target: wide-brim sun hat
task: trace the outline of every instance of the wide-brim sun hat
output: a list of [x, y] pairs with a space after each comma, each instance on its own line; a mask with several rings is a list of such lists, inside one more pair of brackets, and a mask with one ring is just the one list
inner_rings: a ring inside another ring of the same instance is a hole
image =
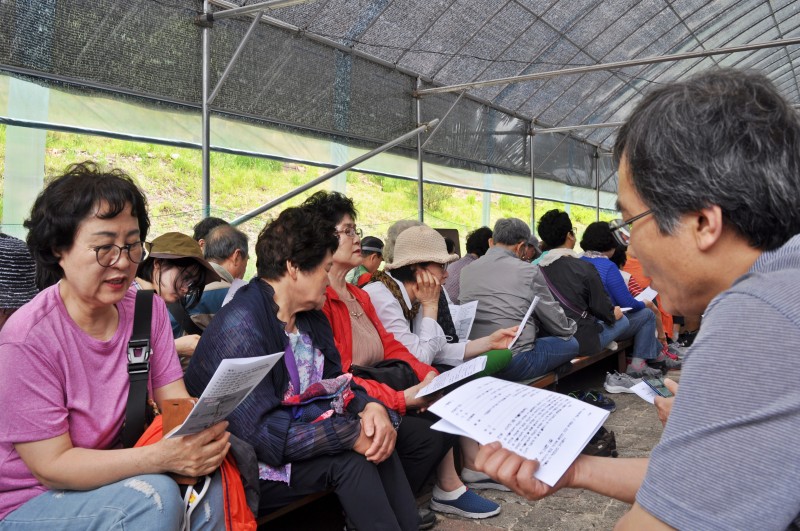
[[221, 280], [220, 276], [209, 262], [204, 259], [202, 250], [198, 243], [189, 236], [178, 232], [169, 232], [155, 238], [150, 245], [149, 257], [163, 259], [173, 259], [190, 258], [196, 261], [207, 270], [205, 277], [205, 284]]
[[397, 237], [394, 249], [394, 258], [391, 263], [385, 265], [384, 270], [393, 270], [407, 265], [428, 262], [447, 264], [455, 261], [461, 258], [456, 254], [451, 254], [447, 252], [445, 240], [437, 231], [425, 225], [409, 227]]
[[26, 244], [21, 240], [5, 234], [0, 233], [0, 309], [17, 309], [33, 299], [38, 293], [35, 280], [36, 270], [35, 262], [32, 257]]

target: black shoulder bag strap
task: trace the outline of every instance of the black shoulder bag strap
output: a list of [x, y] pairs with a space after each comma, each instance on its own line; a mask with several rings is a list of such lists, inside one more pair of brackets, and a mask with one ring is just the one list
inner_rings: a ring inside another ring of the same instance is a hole
[[169, 311], [179, 324], [185, 333], [192, 334], [202, 335], [203, 331], [191, 318], [190, 314], [186, 310], [181, 300], [175, 302], [167, 305]]
[[573, 312], [578, 315], [583, 319], [586, 319], [588, 315], [588, 311], [580, 311], [561, 294], [557, 288], [553, 285], [545, 272], [543, 267], [539, 266], [539, 268], [543, 276], [548, 287], [555, 297], [567, 308]]
[[133, 332], [129, 341], [127, 351], [130, 386], [126, 410], [126, 417], [122, 432], [122, 441], [125, 448], [133, 447], [145, 430], [147, 402], [147, 387], [150, 365], [149, 361], [151, 352], [151, 330], [153, 295], [153, 290], [139, 290], [136, 295], [133, 325]]

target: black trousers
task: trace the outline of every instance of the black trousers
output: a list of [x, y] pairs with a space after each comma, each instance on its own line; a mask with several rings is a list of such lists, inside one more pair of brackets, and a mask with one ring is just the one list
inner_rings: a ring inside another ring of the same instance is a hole
[[418, 414], [410, 413], [403, 417], [398, 430], [398, 435], [395, 448], [399, 456], [409, 484], [414, 495], [418, 495], [430, 475], [448, 452], [458, 440], [457, 436], [430, 429], [431, 424], [439, 420], [436, 416], [429, 413]]
[[292, 463], [290, 485], [278, 481], [260, 480], [261, 499], [259, 509], [259, 516], [273, 511], [307, 495], [333, 488], [346, 514], [357, 529], [416, 531], [420, 523], [415, 499], [409, 486], [400, 460], [396, 452], [381, 464], [375, 465], [356, 452], [349, 451], [334, 455], [326, 455]]

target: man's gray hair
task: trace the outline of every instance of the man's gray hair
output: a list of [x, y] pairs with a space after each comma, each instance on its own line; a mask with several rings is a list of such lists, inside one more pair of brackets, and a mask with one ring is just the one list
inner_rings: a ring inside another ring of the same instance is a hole
[[725, 222], [757, 249], [770, 250], [781, 246], [800, 230], [800, 120], [797, 113], [767, 78], [760, 73], [724, 69], [702, 73], [687, 80], [663, 86], [645, 96], [619, 131], [615, 142], [614, 155], [617, 164], [623, 157], [627, 162], [632, 186], [645, 204], [652, 210], [660, 231], [666, 235], [674, 232], [682, 215], [715, 205], [720, 207]]
[[248, 255], [248, 236], [244, 233], [233, 226], [229, 225], [220, 225], [212, 230], [205, 238], [204, 257], [208, 260], [212, 260], [216, 262], [222, 262], [231, 256], [236, 250], [240, 250], [242, 257], [247, 259]]
[[521, 242], [525, 242], [531, 237], [531, 231], [528, 225], [522, 220], [518, 218], [500, 218], [495, 224], [492, 238], [495, 243], [506, 245], [515, 245]]

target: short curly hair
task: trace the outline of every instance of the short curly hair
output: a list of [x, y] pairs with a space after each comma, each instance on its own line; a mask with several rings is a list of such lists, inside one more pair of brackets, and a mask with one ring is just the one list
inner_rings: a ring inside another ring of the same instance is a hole
[[491, 239], [493, 235], [493, 231], [488, 226], [483, 226], [469, 233], [466, 240], [466, 252], [475, 254], [479, 257], [483, 256], [489, 249], [489, 239]]
[[321, 264], [328, 252], [334, 253], [338, 247], [338, 239], [335, 233], [335, 222], [324, 217], [312, 206], [308, 206], [287, 208], [274, 220], [268, 223], [260, 233], [255, 246], [258, 276], [268, 280], [278, 280], [286, 274], [288, 261], [303, 271], [310, 272]]
[[301, 206], [305, 208], [313, 209], [325, 219], [331, 221], [337, 225], [347, 213], [356, 221], [357, 216], [357, 212], [352, 199], [343, 194], [338, 192], [318, 191], [305, 200]]
[[556, 209], [552, 209], [544, 214], [540, 219], [538, 223], [537, 231], [542, 241], [551, 249], [557, 248], [564, 244], [569, 233], [573, 231], [573, 226], [569, 216], [566, 212]]
[[585, 251], [607, 252], [616, 248], [618, 244], [612, 233], [609, 224], [604, 221], [599, 221], [591, 224], [586, 228], [580, 243], [581, 248]]
[[[68, 167], [65, 173], [56, 177], [46, 185], [34, 202], [29, 218], [23, 223], [28, 232], [26, 242], [37, 265], [37, 283], [41, 289], [64, 277], [64, 272], [59, 263], [59, 254], [72, 247], [80, 223], [96, 211], [99, 219], [112, 219], [129, 207], [137, 219], [141, 241], [145, 240], [150, 227], [146, 198], [130, 176], [120, 169], [103, 170], [93, 161], [86, 161]], [[106, 207], [98, 212], [100, 205]]]

